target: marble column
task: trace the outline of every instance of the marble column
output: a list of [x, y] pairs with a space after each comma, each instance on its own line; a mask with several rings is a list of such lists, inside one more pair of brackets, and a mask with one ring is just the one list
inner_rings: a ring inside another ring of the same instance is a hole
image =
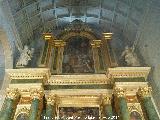
[[13, 119], [16, 108], [17, 105], [19, 100], [20, 96], [18, 89], [9, 89], [8, 88], [7, 93], [2, 109], [0, 115], [0, 120], [12, 120]]
[[45, 118], [47, 118], [47, 120], [56, 120], [56, 106], [57, 108], [56, 101], [56, 96], [50, 96], [47, 98], [47, 102], [46, 111]]
[[100, 48], [101, 42], [101, 40], [93, 40], [91, 44], [92, 48], [93, 55], [94, 67], [95, 73], [98, 73], [100, 69], [100, 63], [98, 51], [98, 48]]
[[42, 109], [42, 105], [43, 95], [43, 91], [41, 90], [34, 89], [36, 90], [31, 90], [31, 95], [32, 99], [30, 111], [29, 120], [39, 120], [40, 118], [41, 113]]
[[129, 120], [130, 119], [129, 112], [126, 100], [125, 95], [126, 97], [126, 92], [123, 88], [117, 87], [114, 89], [114, 93], [115, 97], [118, 110], [118, 114], [120, 119], [123, 120]]
[[102, 110], [104, 119], [108, 119], [112, 117], [113, 115], [112, 107], [111, 102], [111, 98], [107, 96], [103, 96], [102, 101], [103, 112]]
[[144, 109], [146, 116], [148, 119], [149, 120], [159, 120], [160, 118], [159, 118], [156, 110], [152, 102], [151, 97], [151, 87], [150, 87], [146, 86], [148, 87], [143, 87], [139, 88], [138, 92], [138, 96], [140, 97], [141, 104], [143, 109]]

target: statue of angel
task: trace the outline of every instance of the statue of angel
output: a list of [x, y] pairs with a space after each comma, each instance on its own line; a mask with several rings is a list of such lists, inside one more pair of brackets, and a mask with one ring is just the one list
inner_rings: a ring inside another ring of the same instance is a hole
[[20, 56], [17, 62], [16, 66], [23, 66], [21, 67], [28, 65], [28, 63], [31, 59], [33, 55], [34, 49], [35, 48], [31, 48], [31, 50], [29, 49], [27, 45], [25, 45], [23, 51], [21, 48], [20, 51]]
[[122, 52], [121, 57], [124, 57], [124, 59], [127, 64], [127, 66], [140, 66], [140, 63], [137, 56], [133, 51], [131, 47], [130, 49], [128, 46], [126, 46], [124, 51]]

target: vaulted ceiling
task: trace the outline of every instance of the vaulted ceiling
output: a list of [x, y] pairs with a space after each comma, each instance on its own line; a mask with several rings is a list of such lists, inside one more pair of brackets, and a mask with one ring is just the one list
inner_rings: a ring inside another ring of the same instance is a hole
[[132, 41], [135, 39], [135, 38], [140, 25], [142, 24], [145, 16], [150, 5], [153, 1], [149, 0], [7, 0], [9, 5], [11, 9], [11, 12], [13, 16], [18, 33], [19, 31], [20, 38], [26, 41], [31, 38], [32, 38], [32, 35], [36, 32], [40, 32], [40, 33], [49, 31], [57, 29], [62, 28], [64, 24], [69, 23], [76, 19], [79, 19], [86, 23], [91, 24], [95, 26], [99, 26], [99, 29], [103, 31], [109, 31], [116, 32], [114, 31], [123, 32], [127, 31], [126, 38]]

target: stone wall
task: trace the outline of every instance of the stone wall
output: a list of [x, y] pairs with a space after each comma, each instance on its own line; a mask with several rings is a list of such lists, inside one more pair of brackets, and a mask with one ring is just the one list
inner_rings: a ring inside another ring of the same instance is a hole
[[[144, 61], [147, 65], [152, 67], [152, 70], [150, 75], [149, 82], [153, 88], [153, 96], [158, 109], [160, 113], [160, 21], [160, 7], [155, 5], [151, 7], [148, 13], [148, 15], [144, 25], [143, 26], [143, 30], [142, 28], [141, 34], [138, 41], [138, 48], [145, 61]], [[158, 5], [160, 6], [160, 4]]]

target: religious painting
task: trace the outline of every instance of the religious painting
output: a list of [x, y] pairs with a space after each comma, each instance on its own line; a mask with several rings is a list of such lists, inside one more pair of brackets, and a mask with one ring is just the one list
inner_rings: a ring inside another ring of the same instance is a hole
[[141, 115], [136, 111], [132, 111], [130, 114], [130, 120], [142, 120]]
[[29, 118], [27, 114], [25, 113], [21, 113], [17, 116], [16, 120], [29, 120]]
[[63, 73], [93, 73], [94, 71], [93, 66], [94, 66], [93, 62], [92, 51], [91, 47], [89, 43], [89, 40], [86, 38], [78, 36], [74, 37], [67, 41], [67, 44], [64, 51], [63, 62]]
[[99, 108], [97, 107], [60, 107], [59, 110], [59, 119], [62, 120], [70, 120], [68, 119], [77, 120], [99, 120]]

